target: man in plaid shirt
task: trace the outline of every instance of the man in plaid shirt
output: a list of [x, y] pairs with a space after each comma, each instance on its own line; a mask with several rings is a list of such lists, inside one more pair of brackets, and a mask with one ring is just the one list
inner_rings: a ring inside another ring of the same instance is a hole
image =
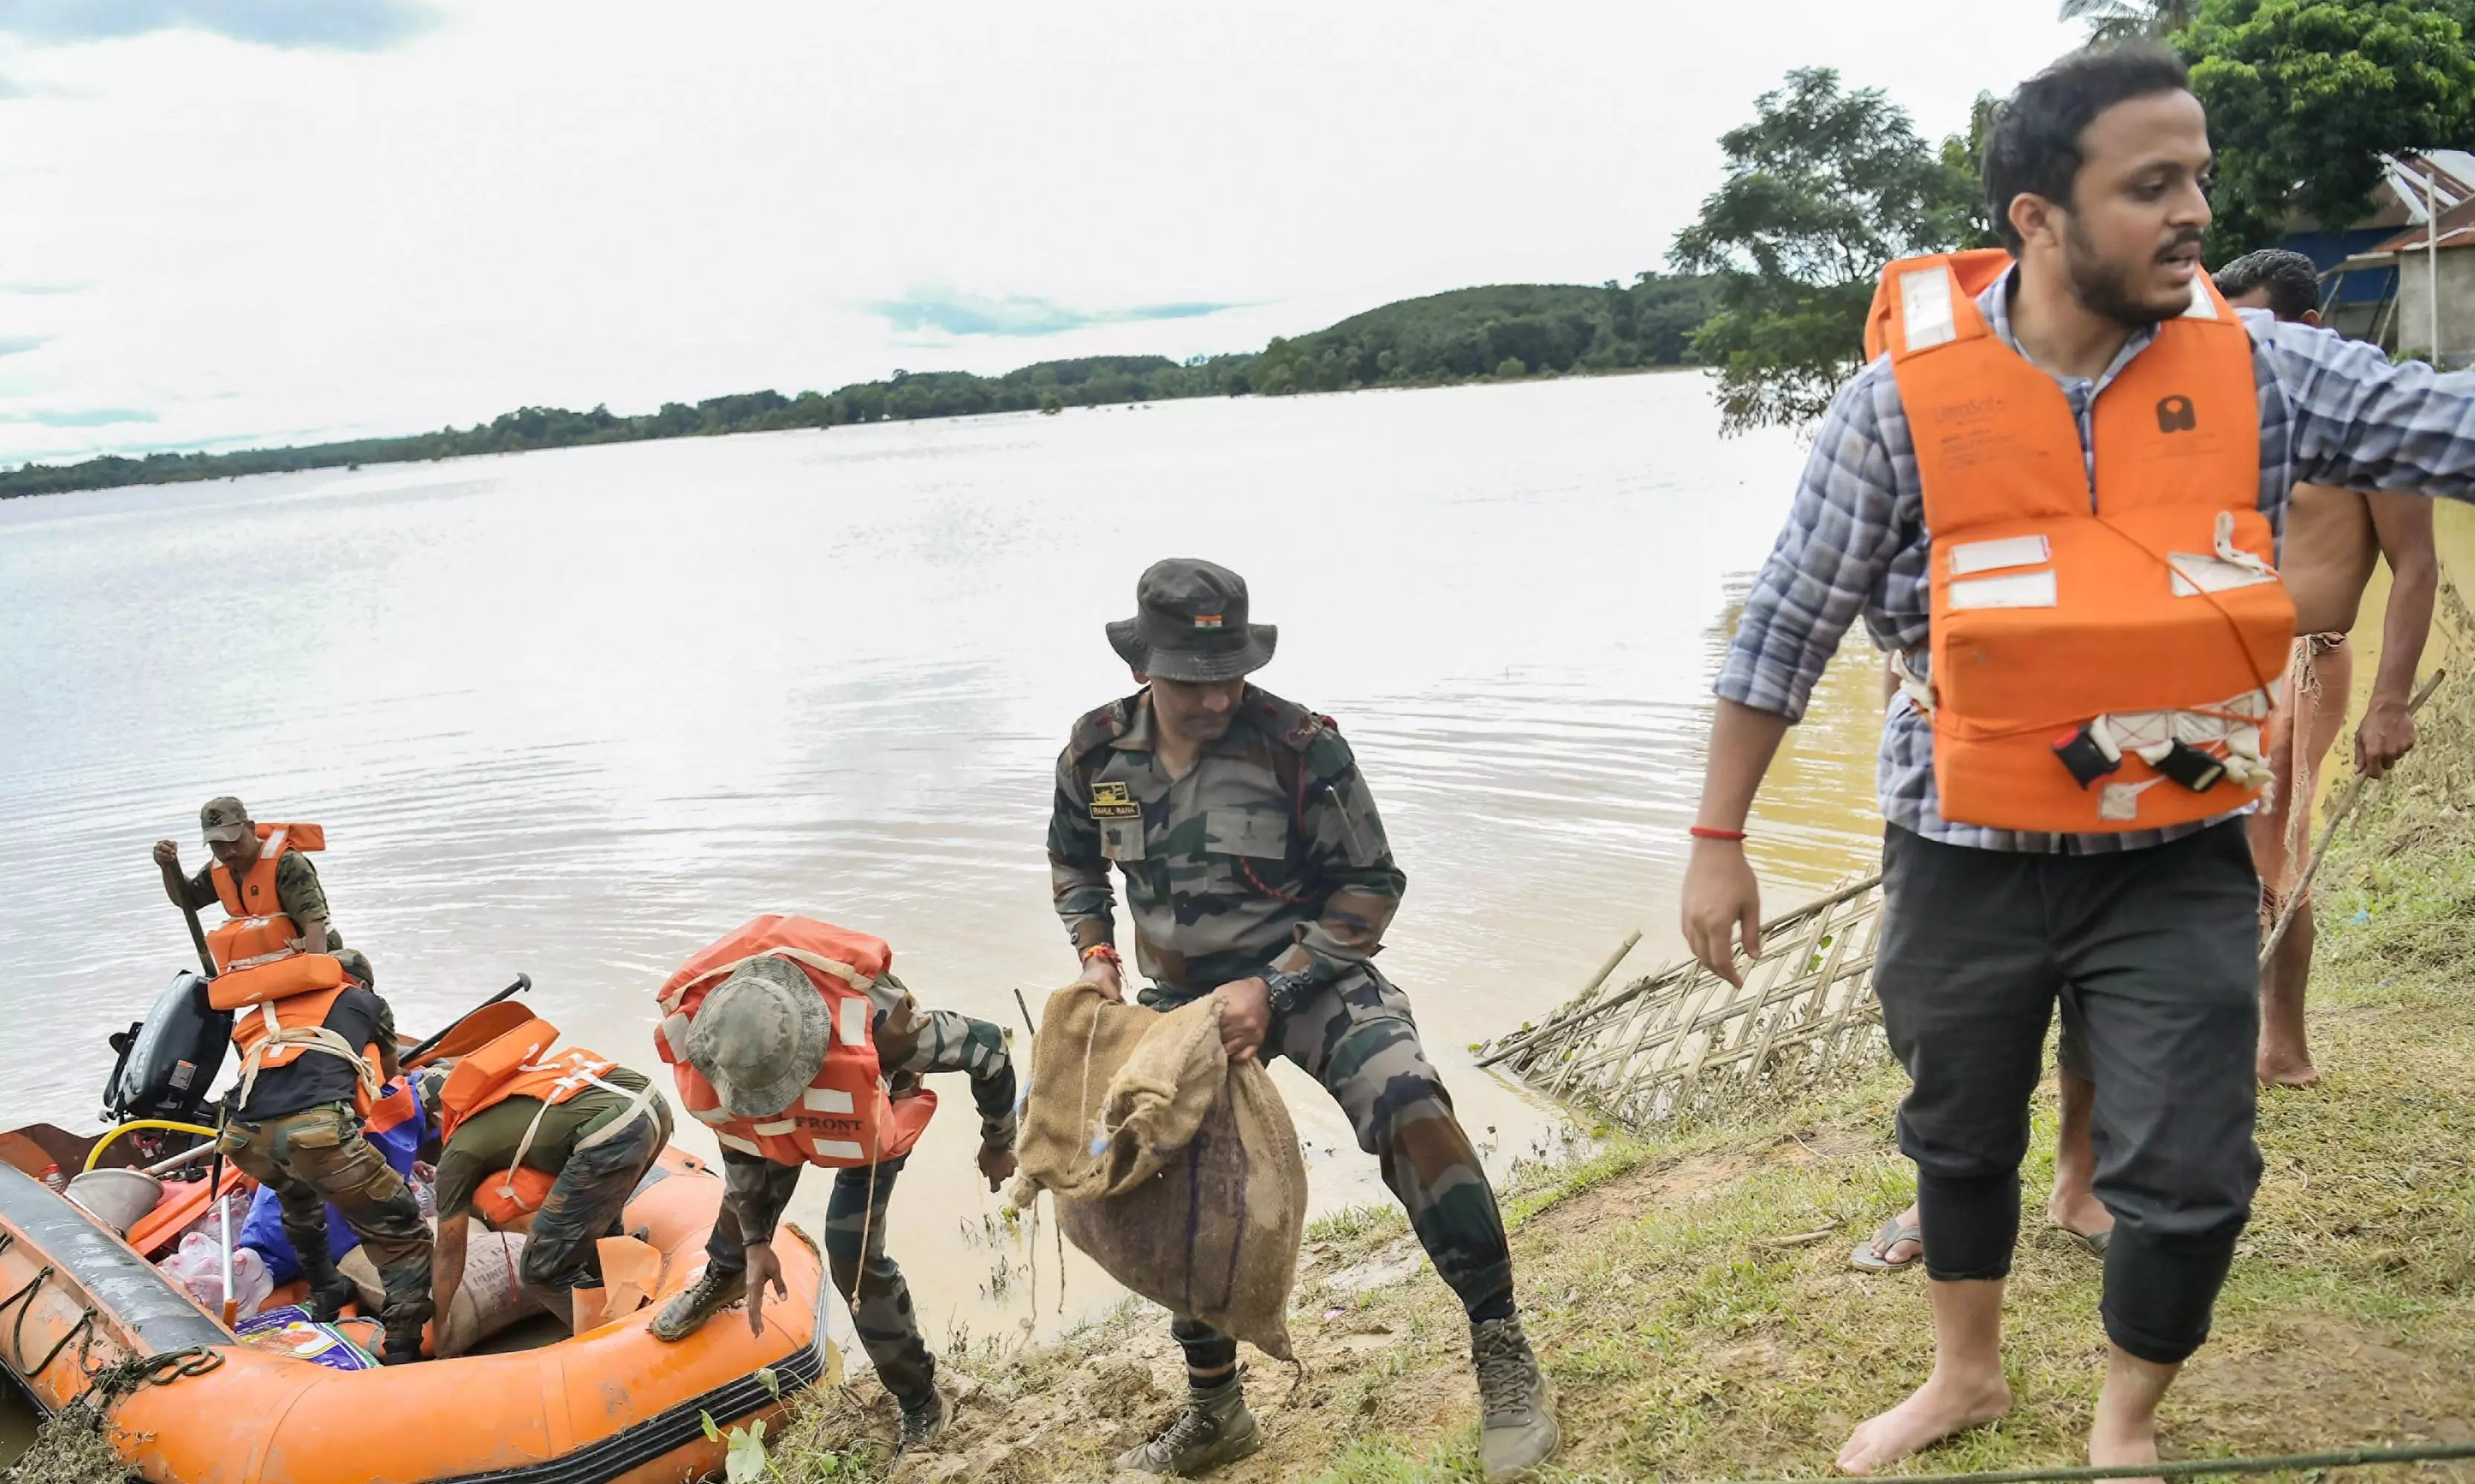
[[[1887, 911], [1875, 979], [1891, 1042], [1913, 1079], [1898, 1123], [1902, 1151], [1916, 1163], [1938, 1345], [1932, 1376], [1905, 1401], [1856, 1428], [1836, 1460], [1847, 1472], [1869, 1473], [2007, 1410], [1999, 1312], [2020, 1217], [2019, 1175], [2044, 1037], [2058, 995], [2071, 988], [2095, 1073], [2096, 1195], [2115, 1215], [2102, 1310], [2112, 1350], [2089, 1447], [2095, 1465], [2153, 1463], [2157, 1402], [2202, 1341], [2261, 1174], [2254, 1133], [2258, 887], [2240, 820], [2229, 815], [2162, 828], [2082, 834], [2028, 833], [1949, 821], [1939, 811], [1930, 718], [1903, 695], [1886, 718], [1878, 763]], [[1988, 138], [1984, 169], [1994, 221], [2018, 265], [1975, 301], [1994, 337], [2053, 378], [2077, 425], [2087, 478], [2096, 480], [2092, 412], [2110, 385], [2194, 302], [2212, 158], [2203, 110], [2172, 55], [2142, 45], [2071, 56], [2015, 92]], [[1683, 891], [1683, 930], [1700, 961], [1733, 980], [1736, 938], [1756, 954], [1760, 905], [1741, 833], [1766, 768], [1848, 627], [1861, 617], [1877, 646], [1922, 660], [1929, 635], [1931, 551], [1916, 442], [1887, 356], [1844, 386], [1822, 426], [1785, 527], [1757, 579], [1723, 669], [1693, 856]], [[2259, 417], [2259, 510], [2277, 530], [2293, 483], [2475, 499], [2475, 385], [2321, 330], [2244, 310]]]

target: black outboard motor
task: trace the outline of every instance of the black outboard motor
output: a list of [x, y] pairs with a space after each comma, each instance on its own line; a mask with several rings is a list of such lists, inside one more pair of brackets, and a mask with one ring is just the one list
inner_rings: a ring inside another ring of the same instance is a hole
[[145, 1020], [109, 1037], [119, 1057], [104, 1090], [104, 1116], [115, 1124], [142, 1118], [198, 1123], [229, 1050], [233, 1013], [209, 1007], [207, 979], [185, 970], [177, 975]]

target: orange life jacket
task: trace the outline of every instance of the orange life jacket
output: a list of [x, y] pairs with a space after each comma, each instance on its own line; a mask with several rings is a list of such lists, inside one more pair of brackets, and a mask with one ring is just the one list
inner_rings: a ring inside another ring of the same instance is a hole
[[2054, 379], [1994, 335], [1974, 299], [2012, 266], [1999, 250], [1905, 259], [1885, 269], [1868, 320], [1868, 354], [1887, 351], [1914, 438], [1930, 545], [1930, 674], [1921, 679], [1902, 656], [1910, 696], [1930, 715], [1942, 816], [1991, 829], [2103, 834], [2195, 821], [2241, 808], [2268, 781], [2260, 736], [2284, 676], [2295, 614], [2274, 567], [2273, 531], [2259, 511], [2259, 422], [2250, 336], [2203, 273], [2195, 277], [2191, 309], [2167, 323], [2097, 398], [2093, 411], [2094, 494], [2072, 409]]
[[296, 952], [290, 944], [301, 937], [301, 929], [282, 910], [275, 880], [280, 861], [288, 850], [316, 852], [324, 848], [323, 827], [313, 824], [257, 824], [253, 826], [262, 843], [258, 858], [238, 881], [220, 862], [211, 863], [208, 873], [228, 919], [208, 934], [208, 945], [219, 970], [245, 967], [279, 960]]
[[560, 1034], [551, 1023], [536, 1017], [516, 1026], [461, 1059], [439, 1090], [442, 1140], [451, 1142], [463, 1123], [509, 1098], [531, 1098], [541, 1105], [506, 1170], [496, 1180], [482, 1181], [472, 1198], [475, 1209], [501, 1230], [523, 1223], [540, 1207], [555, 1177], [522, 1163], [549, 1108], [597, 1087], [631, 1098], [630, 1107], [576, 1142], [576, 1152], [595, 1146], [625, 1129], [659, 1100], [649, 1086], [640, 1093], [602, 1081], [618, 1063], [577, 1047], [551, 1056], [549, 1051]]
[[[932, 1117], [937, 1098], [925, 1088], [896, 1101], [889, 1097], [872, 1035], [873, 1007], [867, 985], [891, 966], [891, 950], [883, 940], [797, 916], [761, 916], [693, 956], [664, 985], [658, 998], [665, 1017], [654, 1034], [661, 1059], [672, 1064], [682, 1103], [693, 1116], [712, 1129], [722, 1146], [788, 1165], [804, 1162], [837, 1169], [880, 1163], [910, 1152]], [[683, 1058], [689, 1031], [707, 995], [739, 966], [767, 955], [796, 964], [826, 1004], [832, 1034], [822, 1065], [796, 1104], [764, 1119], [735, 1119], [723, 1108], [716, 1088]]]
[[238, 1106], [246, 1106], [260, 1071], [290, 1064], [310, 1052], [337, 1057], [353, 1063], [356, 1074], [355, 1107], [367, 1119], [380, 1099], [380, 1053], [375, 1042], [356, 1049], [325, 1025], [339, 997], [353, 985], [335, 958], [323, 954], [296, 955], [219, 975], [208, 984], [208, 1000], [212, 1009], [235, 1010], [231, 1038], [241, 1054]]

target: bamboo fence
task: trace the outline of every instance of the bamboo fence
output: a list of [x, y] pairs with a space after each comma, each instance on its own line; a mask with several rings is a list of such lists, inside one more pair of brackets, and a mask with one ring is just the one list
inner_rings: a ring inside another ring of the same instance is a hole
[[1763, 925], [1764, 958], [1751, 964], [1737, 952], [1742, 986], [1730, 985], [1688, 957], [1622, 985], [1605, 987], [1603, 976], [1539, 1025], [1510, 1034], [1483, 1048], [1480, 1066], [1503, 1065], [1527, 1083], [1561, 1101], [1593, 1109], [1614, 1125], [1638, 1131], [1657, 1123], [1806, 1086], [1827, 1076], [1852, 1050], [1876, 1043], [1880, 1017], [1871, 980], [1881, 907], [1879, 875], [1850, 884]]

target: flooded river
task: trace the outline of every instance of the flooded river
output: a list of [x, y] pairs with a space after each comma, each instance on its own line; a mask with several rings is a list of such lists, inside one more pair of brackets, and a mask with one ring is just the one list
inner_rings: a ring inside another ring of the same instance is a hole
[[[323, 822], [322, 872], [341, 933], [369, 955], [403, 1027], [420, 1033], [527, 971], [535, 1007], [579, 1042], [652, 1071], [653, 990], [686, 954], [761, 911], [801, 912], [882, 935], [922, 998], [1020, 1028], [1013, 989], [1035, 1006], [1075, 964], [1049, 909], [1042, 844], [1054, 758], [1077, 714], [1132, 688], [1101, 635], [1152, 558], [1202, 554], [1239, 569], [1283, 642], [1265, 686], [1336, 716], [1369, 777], [1410, 888], [1385, 952], [1472, 1130], [1499, 1166], [1534, 1145], [1554, 1115], [1472, 1065], [1466, 1048], [1567, 998], [1631, 928], [1647, 931], [1630, 971], [1669, 956], [1717, 652], [1788, 500], [1802, 451], [1782, 434], [1722, 442], [1701, 379], [1683, 375], [1069, 412], [645, 444], [0, 502], [0, 872], [19, 884], [19, 908], [0, 920], [0, 1121], [92, 1126], [111, 1032], [140, 1013], [190, 951], [146, 852], [165, 836], [199, 864], [198, 805], [233, 791], [261, 818]], [[1868, 866], [1876, 670], [1861, 645], [1844, 655], [1765, 798], [1753, 847], [1777, 906]], [[968, 1092], [957, 1079], [894, 1205], [894, 1251], [909, 1270], [931, 1339], [1017, 1333], [1035, 1301], [983, 1235], [999, 1204], [973, 1178]], [[1283, 1066], [1320, 1207], [1388, 1198], [1328, 1098]], [[1070, 1318], [1114, 1296], [1079, 1265], [1064, 1298]], [[1058, 1324], [1054, 1247], [1041, 1239], [1039, 1327]], [[820, 1219], [827, 1180], [809, 1180], [794, 1216]]]

